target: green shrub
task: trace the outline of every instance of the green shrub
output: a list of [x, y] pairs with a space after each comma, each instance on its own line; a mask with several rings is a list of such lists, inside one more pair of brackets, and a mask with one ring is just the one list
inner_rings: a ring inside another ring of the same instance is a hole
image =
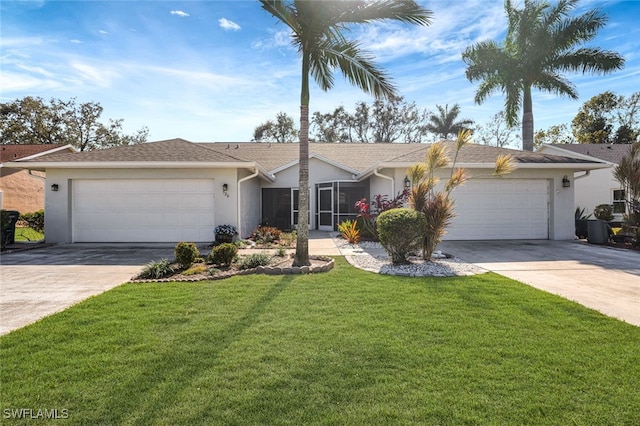
[[44, 210], [39, 210], [39, 211], [31, 213], [25, 213], [20, 215], [19, 220], [26, 222], [27, 226], [32, 229], [40, 233], [44, 233]]
[[171, 275], [175, 272], [171, 265], [170, 261], [166, 259], [161, 259], [163, 260], [148, 263], [143, 269], [141, 273], [138, 276], [138, 278], [143, 279], [159, 279]]
[[243, 257], [238, 263], [238, 267], [242, 270], [255, 268], [259, 266], [266, 266], [270, 264], [272, 260], [268, 254], [264, 253], [256, 253]]
[[200, 264], [195, 264], [186, 270], [182, 272], [182, 275], [188, 276], [206, 273], [208, 268], [204, 265]]
[[238, 248], [232, 243], [223, 243], [213, 248], [210, 258], [213, 263], [218, 265], [229, 266], [233, 261], [237, 254]]
[[287, 249], [284, 247], [281, 246], [276, 249], [276, 256], [281, 257], [285, 257], [287, 253]]
[[179, 242], [176, 246], [174, 252], [176, 261], [180, 266], [181, 268], [186, 269], [190, 267], [196, 259], [200, 256], [198, 249], [194, 243], [186, 242]]
[[255, 229], [251, 236], [251, 239], [260, 244], [265, 244], [272, 243], [280, 239], [281, 231], [277, 228], [266, 226], [260, 226]]
[[424, 215], [416, 210], [405, 208], [393, 208], [382, 213], [378, 216], [377, 223], [377, 230], [381, 244], [389, 254], [394, 264], [408, 263], [408, 258], [409, 254], [419, 249], [421, 245], [426, 222]]
[[595, 207], [593, 213], [596, 218], [602, 220], [606, 221], [610, 221], [614, 219], [613, 212], [613, 206], [611, 205], [606, 204], [602, 204]]

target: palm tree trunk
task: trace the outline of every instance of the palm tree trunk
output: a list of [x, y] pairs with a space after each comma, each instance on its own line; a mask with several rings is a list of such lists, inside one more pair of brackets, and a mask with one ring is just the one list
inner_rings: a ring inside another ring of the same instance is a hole
[[525, 85], [523, 92], [523, 108], [522, 129], [523, 151], [533, 151], [534, 139], [534, 124], [532, 108], [531, 85]]
[[293, 266], [310, 266], [308, 241], [309, 237], [309, 225], [308, 221], [309, 215], [308, 211], [309, 207], [309, 102], [309, 53], [303, 53], [302, 68], [302, 86], [301, 93], [299, 151], [299, 182], [298, 221], [296, 251]]

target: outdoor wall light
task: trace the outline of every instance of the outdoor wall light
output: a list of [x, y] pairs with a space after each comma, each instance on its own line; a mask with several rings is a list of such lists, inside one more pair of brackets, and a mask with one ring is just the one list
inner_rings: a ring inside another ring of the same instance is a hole
[[411, 182], [407, 176], [405, 176], [404, 181], [404, 189], [406, 190], [410, 189], [411, 185]]
[[562, 186], [565, 188], [567, 188], [571, 186], [571, 183], [567, 176], [568, 175], [565, 175], [562, 180]]
[[57, 192], [59, 189], [59, 185], [57, 184], [53, 184], [51, 185], [51, 189], [53, 192]]
[[223, 193], [226, 197], [230, 196], [228, 194], [228, 184], [226, 183], [225, 182], [222, 186]]

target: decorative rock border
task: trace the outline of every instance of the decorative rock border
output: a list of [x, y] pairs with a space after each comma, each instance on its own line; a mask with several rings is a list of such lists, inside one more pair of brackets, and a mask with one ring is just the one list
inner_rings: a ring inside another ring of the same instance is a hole
[[270, 275], [296, 275], [327, 272], [333, 269], [335, 265], [334, 259], [324, 256], [310, 256], [310, 260], [325, 262], [321, 265], [315, 265], [298, 267], [286, 266], [259, 266], [254, 268], [229, 272], [223, 272], [219, 274], [208, 276], [200, 276], [189, 278], [177, 276], [158, 279], [138, 279], [132, 278], [128, 283], [146, 283], [179, 282], [188, 282], [211, 281], [224, 279], [239, 275], [263, 274]]
[[323, 256], [310, 256], [310, 260], [316, 260], [325, 262], [323, 265], [295, 267], [289, 266], [284, 267], [278, 266], [260, 266], [250, 269], [238, 271], [235, 275], [247, 275], [257, 273], [261, 273], [269, 275], [291, 275], [315, 273], [327, 272], [335, 267], [334, 259]]

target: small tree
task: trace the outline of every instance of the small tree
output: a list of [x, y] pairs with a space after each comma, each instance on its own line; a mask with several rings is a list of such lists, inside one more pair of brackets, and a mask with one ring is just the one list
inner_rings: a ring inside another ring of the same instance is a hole
[[422, 213], [411, 209], [403, 208], [394, 208], [381, 213], [378, 219], [377, 226], [381, 244], [390, 255], [393, 264], [403, 264], [408, 263], [408, 256], [413, 252], [417, 251], [420, 247], [425, 224], [425, 219]]

